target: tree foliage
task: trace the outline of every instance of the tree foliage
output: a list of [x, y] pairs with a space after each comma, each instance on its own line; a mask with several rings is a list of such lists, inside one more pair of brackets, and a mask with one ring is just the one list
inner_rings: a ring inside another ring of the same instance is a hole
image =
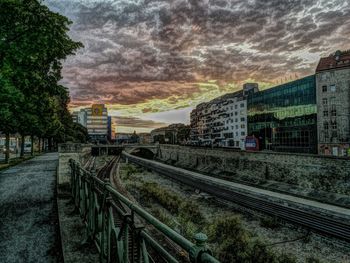
[[0, 130], [6, 133], [18, 132], [22, 135], [30, 135], [45, 138], [52, 138], [57, 142], [62, 142], [68, 139], [85, 139], [84, 130], [79, 127], [76, 135], [72, 119], [67, 108], [69, 101], [68, 90], [58, 83], [61, 78], [62, 61], [68, 56], [75, 54], [76, 50], [82, 47], [82, 43], [73, 41], [68, 35], [70, 21], [65, 17], [50, 10], [38, 0], [1, 0], [0, 5]]

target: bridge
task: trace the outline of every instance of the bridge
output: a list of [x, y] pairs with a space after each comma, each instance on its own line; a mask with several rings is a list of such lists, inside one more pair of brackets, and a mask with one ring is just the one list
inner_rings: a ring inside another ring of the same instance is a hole
[[147, 155], [153, 156], [157, 154], [159, 150], [159, 146], [157, 145], [152, 144], [148, 145], [140, 144], [135, 144], [113, 145], [104, 145], [100, 144], [102, 145], [92, 145], [91, 148], [91, 154], [94, 156], [109, 155], [113, 155], [120, 154], [123, 150], [129, 153], [135, 153], [140, 152]]

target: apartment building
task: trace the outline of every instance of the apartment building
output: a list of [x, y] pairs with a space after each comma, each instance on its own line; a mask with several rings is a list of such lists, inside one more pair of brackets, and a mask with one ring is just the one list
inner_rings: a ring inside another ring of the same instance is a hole
[[324, 155], [344, 156], [346, 155], [350, 156], [350, 50], [346, 51], [337, 51], [329, 56], [321, 58], [316, 69], [316, 83], [317, 105], [317, 119], [318, 141], [318, 153]]
[[190, 116], [191, 120], [191, 141], [200, 145], [216, 145], [224, 147], [236, 147], [241, 149], [245, 149], [245, 139], [247, 135], [247, 95], [258, 91], [258, 85], [255, 83], [248, 83], [244, 85], [242, 90], [232, 93], [226, 94], [209, 102], [200, 104], [192, 111]]

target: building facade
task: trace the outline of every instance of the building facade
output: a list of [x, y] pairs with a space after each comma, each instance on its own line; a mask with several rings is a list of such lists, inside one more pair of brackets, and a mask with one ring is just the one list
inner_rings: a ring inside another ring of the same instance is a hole
[[88, 131], [89, 136], [92, 141], [101, 142], [106, 142], [108, 138], [108, 115], [107, 108], [103, 105], [105, 104], [93, 104], [91, 107], [86, 109], [87, 117], [87, 123], [86, 127]]
[[190, 137], [192, 142], [199, 145], [212, 145], [226, 147], [236, 147], [241, 149], [245, 149], [245, 139], [247, 135], [247, 95], [258, 91], [258, 85], [255, 83], [248, 83], [243, 86], [243, 90], [221, 96], [209, 102], [200, 104], [192, 111], [190, 116], [191, 120], [191, 135]]
[[260, 148], [263, 149], [275, 151], [306, 153], [317, 153], [317, 119], [316, 96], [316, 89], [315, 74], [304, 78], [287, 83], [265, 90], [250, 94], [247, 101], [248, 115], [248, 135], [253, 136], [259, 139]]
[[328, 57], [321, 58], [316, 69], [317, 110], [318, 146], [318, 154], [340, 156], [350, 155], [350, 69], [350, 50], [345, 52], [337, 51]]
[[75, 112], [74, 111], [72, 115], [73, 121], [73, 122], [78, 123], [85, 127], [87, 126], [87, 113], [86, 109], [82, 109], [79, 111]]

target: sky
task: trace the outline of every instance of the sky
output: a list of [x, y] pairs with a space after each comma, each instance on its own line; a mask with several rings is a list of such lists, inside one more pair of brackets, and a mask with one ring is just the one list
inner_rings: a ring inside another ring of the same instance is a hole
[[240, 90], [244, 82], [258, 82], [262, 90], [290, 80], [313, 74], [319, 58], [339, 50], [350, 49], [350, 0], [167, 0], [45, 0], [51, 10], [66, 16], [72, 20], [70, 35], [74, 40], [82, 42], [85, 47], [64, 62], [62, 84], [69, 88], [71, 96], [71, 111], [97, 103], [105, 103], [119, 132], [148, 132], [152, 129], [174, 123], [189, 123], [189, 112], [198, 104], [212, 99], [223, 94]]

